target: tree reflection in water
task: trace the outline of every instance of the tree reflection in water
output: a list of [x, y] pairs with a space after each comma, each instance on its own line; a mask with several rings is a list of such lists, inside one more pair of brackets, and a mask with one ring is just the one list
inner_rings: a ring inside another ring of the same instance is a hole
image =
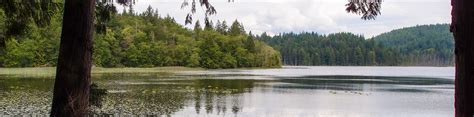
[[[253, 87], [256, 80], [236, 80], [214, 79], [201, 79], [197, 78], [192, 80], [162, 80], [150, 81], [150, 79], [134, 79], [133, 82], [131, 80], [121, 81], [119, 82], [127, 82], [124, 84], [118, 85], [114, 83], [101, 83], [110, 90], [103, 98], [102, 106], [92, 109], [95, 116], [104, 115], [144, 115], [148, 116], [159, 115], [172, 115], [172, 114], [182, 110], [186, 107], [192, 107], [194, 103], [195, 113], [199, 115], [205, 110], [205, 114], [210, 114], [225, 115], [230, 107], [232, 109], [232, 113], [236, 114], [242, 110], [241, 101], [242, 93], [250, 92]], [[229, 106], [227, 102], [231, 102]]]
[[[243, 93], [250, 93], [255, 83], [259, 80], [225, 79], [215, 79], [211, 76], [177, 76], [158, 74], [101, 74], [93, 76], [93, 85], [91, 85], [91, 91], [90, 104], [91, 116], [124, 115], [144, 115], [148, 116], [167, 115], [171, 115], [182, 110], [186, 107], [194, 107], [196, 115], [203, 114], [224, 115], [230, 111], [235, 115], [242, 110], [241, 98]], [[4, 108], [0, 108], [0, 112], [9, 115], [27, 115], [31, 114], [44, 115], [48, 115], [50, 107], [52, 86], [54, 79], [50, 78], [0, 78], [0, 103]]]
[[[358, 100], [351, 101], [351, 99], [364, 97], [375, 98], [391, 98], [393, 93], [402, 94], [405, 96], [420, 95], [433, 95], [437, 96], [441, 91], [449, 91], [453, 89], [453, 80], [444, 78], [406, 77], [356, 76], [317, 76], [285, 77], [276, 77], [270, 80], [254, 79], [248, 76], [228, 75], [187, 75], [187, 76], [171, 74], [103, 74], [93, 76], [93, 81], [96, 85], [91, 89], [98, 89], [97, 92], [93, 90], [91, 100], [91, 116], [129, 116], [133, 115], [146, 116], [180, 115], [187, 116], [220, 116], [237, 115], [245, 110], [243, 107], [262, 106], [257, 104], [248, 104], [243, 102], [254, 102], [270, 99], [257, 94], [267, 93], [282, 96], [280, 99], [286, 99], [290, 106], [296, 107], [305, 106], [306, 102], [295, 102], [291, 101], [293, 95], [300, 96], [294, 98], [306, 98], [306, 92], [313, 91], [313, 96], [326, 97], [339, 97], [343, 98], [350, 103]], [[52, 92], [52, 86], [54, 79], [50, 78], [19, 78], [0, 76], [0, 114], [9, 115], [19, 115], [28, 116], [33, 114], [38, 115], [49, 115]], [[376, 92], [379, 94], [391, 94], [386, 97], [385, 95], [371, 95], [362, 92]], [[313, 100], [313, 104], [321, 104], [317, 100]], [[429, 103], [424, 103], [425, 99], [419, 103], [424, 105]], [[326, 106], [330, 106], [338, 102], [333, 102]], [[407, 105], [416, 105], [418, 104], [404, 103]], [[346, 108], [332, 108], [336, 110], [344, 109]], [[281, 106], [281, 108], [287, 108], [287, 106]], [[308, 113], [312, 110], [306, 110]], [[286, 95], [279, 95], [281, 93]], [[270, 106], [267, 108], [274, 108]], [[280, 112], [278, 111], [268, 113]]]
[[[195, 86], [194, 95], [194, 102], [196, 114], [200, 114], [202, 102], [204, 102], [204, 108], [207, 114], [211, 114], [216, 113], [217, 115], [226, 114], [229, 107], [232, 108], [232, 113], [236, 114], [242, 109], [241, 105], [241, 101], [242, 93], [250, 92], [254, 85], [255, 80], [234, 80], [212, 79], [200, 79], [194, 81], [194, 88]], [[231, 105], [227, 105], [227, 102], [231, 102]]]
[[105, 95], [107, 95], [107, 91], [108, 90], [99, 88], [97, 84], [93, 83], [91, 84], [90, 93], [89, 102], [89, 106], [102, 107], [102, 102]]

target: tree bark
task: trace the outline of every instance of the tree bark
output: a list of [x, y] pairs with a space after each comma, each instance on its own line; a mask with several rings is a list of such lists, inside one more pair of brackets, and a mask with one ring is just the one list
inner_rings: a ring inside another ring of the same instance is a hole
[[92, 54], [93, 22], [93, 16], [95, 8], [95, 0], [65, 0], [63, 19], [63, 23], [58, 61], [56, 73], [56, 78], [54, 86], [53, 103], [52, 102], [51, 116], [69, 117], [88, 116], [88, 104], [90, 88], [90, 78]]
[[452, 0], [452, 16], [451, 31], [453, 34], [455, 41], [455, 64], [456, 68], [455, 79], [455, 117], [474, 117], [474, 48], [469, 46], [474, 46], [474, 0]]

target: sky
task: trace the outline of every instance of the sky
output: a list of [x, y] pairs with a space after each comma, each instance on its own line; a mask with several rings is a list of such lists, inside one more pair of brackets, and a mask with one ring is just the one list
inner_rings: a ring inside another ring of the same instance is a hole
[[[210, 0], [211, 4], [215, 6], [217, 14], [210, 17], [211, 21], [225, 20], [229, 26], [235, 20], [242, 22], [247, 32], [250, 31], [255, 34], [259, 34], [266, 32], [271, 35], [287, 32], [317, 32], [323, 34], [342, 32], [350, 32], [363, 35], [368, 38], [396, 29], [406, 27], [426, 24], [449, 23], [451, 18], [450, 13], [451, 11], [450, 0], [385, 0], [382, 4], [381, 15], [374, 20], [362, 20], [359, 15], [347, 13], [345, 9], [346, 0], [234, 0], [234, 2], [228, 2], [228, 0]], [[133, 8], [137, 12], [143, 12], [150, 4], [154, 9], [158, 9], [160, 15], [164, 16], [168, 15], [175, 18], [177, 22], [184, 25], [186, 15], [189, 11], [189, 7], [181, 9], [182, 0], [138, 0]], [[199, 20], [202, 22], [204, 18], [204, 8], [197, 7], [197, 12], [194, 16], [194, 21]], [[125, 7], [118, 6], [119, 12]], [[195, 24], [185, 26], [191, 28]]]

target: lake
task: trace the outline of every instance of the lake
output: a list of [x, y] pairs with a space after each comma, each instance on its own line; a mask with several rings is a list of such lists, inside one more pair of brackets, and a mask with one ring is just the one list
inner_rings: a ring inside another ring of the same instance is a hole
[[[113, 116], [132, 115], [152, 115], [220, 117], [224, 116], [239, 117], [258, 116], [281, 117], [297, 116], [306, 117], [399, 117], [449, 117], [454, 115], [454, 67], [353, 67], [331, 66], [285, 66], [278, 69], [235, 69], [213, 70], [190, 70], [166, 72], [140, 73], [109, 73], [93, 74], [93, 83], [97, 85], [97, 92], [105, 91], [105, 94], [95, 93], [91, 109], [91, 115], [96, 116], [109, 115]], [[50, 77], [18, 76], [0, 75], [0, 115], [48, 115], [50, 107], [54, 79]]]

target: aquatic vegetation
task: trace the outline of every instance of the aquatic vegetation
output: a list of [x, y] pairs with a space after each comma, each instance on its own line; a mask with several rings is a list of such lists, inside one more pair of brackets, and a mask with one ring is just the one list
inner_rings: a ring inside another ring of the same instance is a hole
[[[255, 109], [268, 112], [254, 113], [255, 116], [271, 113], [283, 113], [282, 116], [295, 114], [294, 112], [284, 111], [288, 108], [301, 110], [301, 113], [312, 113], [319, 105], [327, 109], [348, 111], [352, 112], [359, 111], [361, 104], [371, 110], [385, 113], [386, 109], [380, 110], [379, 106], [383, 106], [387, 108], [404, 107], [399, 113], [406, 113], [411, 110], [419, 111], [425, 113], [432, 113], [446, 115], [451, 113], [441, 113], [448, 112], [451, 104], [450, 99], [453, 92], [453, 79], [429, 77], [408, 77], [366, 76], [333, 75], [319, 76], [279, 76], [248, 74], [248, 70], [223, 70], [158, 72], [149, 73], [142, 69], [136, 73], [122, 72], [118, 69], [111, 70], [103, 69], [97, 71], [107, 71], [94, 74], [91, 95], [90, 116], [188, 116], [213, 115], [217, 116], [226, 115], [244, 116]], [[0, 115], [19, 115], [44, 116], [49, 114], [54, 79], [29, 76], [30, 77], [22, 77], [3, 75], [0, 80]], [[429, 109], [416, 110], [421, 105], [431, 105]], [[373, 100], [383, 101], [384, 105], [373, 105]], [[279, 73], [281, 69], [274, 69], [275, 73]], [[300, 69], [289, 69], [295, 71]], [[444, 110], [440, 112], [435, 109]]]

